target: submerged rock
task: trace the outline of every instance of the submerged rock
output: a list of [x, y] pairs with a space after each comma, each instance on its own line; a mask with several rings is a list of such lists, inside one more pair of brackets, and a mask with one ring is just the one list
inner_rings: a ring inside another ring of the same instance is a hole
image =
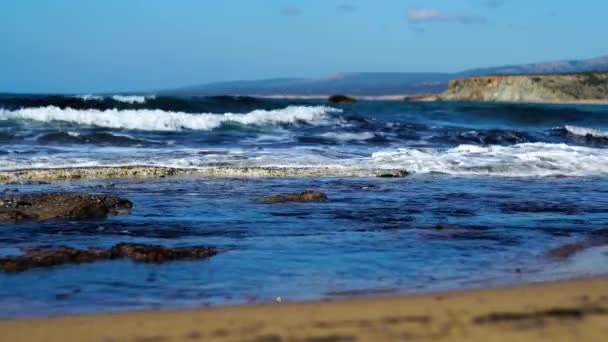
[[433, 227], [432, 228], [432, 229], [437, 230], [466, 230], [467, 228], [463, 226], [459, 225], [451, 224], [439, 224]]
[[112, 255], [111, 250], [95, 249], [80, 250], [69, 247], [46, 248], [41, 248], [25, 250], [23, 256], [6, 257], [0, 258], [0, 268], [6, 272], [17, 272], [26, 270], [32, 268], [50, 267], [59, 265], [68, 264], [88, 263], [100, 260], [111, 259]]
[[333, 95], [328, 98], [328, 102], [335, 103], [351, 103], [356, 102], [358, 101], [354, 98], [349, 96], [337, 94], [335, 95]]
[[0, 197], [0, 221], [44, 220], [57, 219], [79, 219], [102, 218], [108, 215], [118, 215], [132, 208], [132, 203], [125, 199], [116, 196], [108, 195], [100, 195], [80, 193], [42, 193], [40, 194], [29, 194]]
[[193, 259], [200, 259], [212, 256], [218, 253], [214, 248], [200, 246], [176, 248], [172, 248], [156, 245], [131, 244], [122, 243], [112, 247], [112, 252], [117, 255], [130, 258], [135, 261], [140, 262], [149, 262], [158, 263], [176, 260]]
[[199, 246], [175, 248], [153, 245], [120, 243], [108, 249], [96, 248], [91, 248], [82, 250], [69, 247], [43, 248], [29, 249], [25, 250], [23, 255], [17, 256], [12, 256], [0, 258], [0, 270], [7, 272], [18, 272], [27, 270], [33, 268], [41, 268], [69, 264], [91, 263], [96, 261], [129, 258], [135, 262], [140, 262], [159, 263], [178, 260], [182, 260], [203, 259], [217, 254], [217, 250], [211, 247]]
[[303, 192], [298, 193], [294, 193], [278, 194], [264, 197], [259, 200], [259, 202], [269, 204], [275, 203], [298, 202], [303, 202], [326, 201], [329, 197], [324, 193], [320, 191], [307, 190]]
[[601, 229], [591, 233], [590, 237], [583, 240], [577, 242], [571, 243], [558, 247], [549, 250], [547, 254], [550, 258], [557, 259], [566, 259], [578, 253], [591, 248], [599, 247], [608, 245], [608, 229]]

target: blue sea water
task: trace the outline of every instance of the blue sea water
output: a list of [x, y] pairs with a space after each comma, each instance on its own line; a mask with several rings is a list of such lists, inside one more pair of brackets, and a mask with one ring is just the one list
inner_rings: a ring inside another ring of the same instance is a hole
[[[85, 180], [47, 184], [2, 184], [2, 194], [55, 191], [79, 191], [114, 194], [130, 199], [135, 205], [131, 213], [102, 220], [0, 223], [0, 255], [17, 255], [23, 247], [46, 246], [107, 247], [123, 241], [175, 246], [212, 245], [221, 251], [211, 259], [160, 264], [136, 264], [130, 261], [113, 261], [30, 270], [13, 274], [0, 273], [0, 317], [15, 317], [230, 304], [329, 298], [361, 294], [404, 293], [498, 285], [606, 273], [603, 251], [581, 261], [550, 260], [546, 250], [588, 237], [608, 225], [608, 106], [519, 105], [369, 101], [339, 105], [313, 100], [268, 100], [248, 98], [85, 97], [13, 96], [0, 96], [0, 170], [107, 165], [152, 165], [182, 167], [324, 167], [346, 170], [398, 168], [412, 172], [409, 177], [389, 179], [371, 177], [233, 178], [177, 177], [158, 179]], [[257, 201], [262, 195], [316, 189], [328, 193], [328, 202], [262, 205]], [[459, 225], [462, 229], [434, 230], [435, 225]]]

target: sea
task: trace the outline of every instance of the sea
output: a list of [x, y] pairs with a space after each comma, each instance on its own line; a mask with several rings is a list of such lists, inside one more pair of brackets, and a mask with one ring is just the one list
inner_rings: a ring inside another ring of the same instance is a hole
[[[492, 104], [449, 102], [363, 101], [335, 105], [324, 100], [270, 99], [225, 96], [191, 97], [108, 95], [0, 95], [0, 171], [77, 167], [145, 165], [180, 168], [327, 168], [327, 177], [212, 177], [192, 176], [8, 183], [0, 184], [0, 195], [43, 192], [69, 191], [114, 194], [131, 200], [135, 205], [129, 214], [94, 220], [0, 223], [0, 256], [19, 255], [23, 248], [44, 246], [109, 247], [122, 241], [171, 246], [215, 246], [220, 253], [208, 259], [157, 264], [144, 264], [121, 260], [26, 270], [18, 273], [0, 273], [0, 318], [33, 317], [89, 313], [331, 299], [357, 296], [414, 293], [507, 285], [608, 273], [608, 252], [602, 247], [559, 260], [548, 257], [547, 250], [586, 239], [608, 226], [608, 105]], [[257, 200], [265, 195], [310, 190], [325, 191], [329, 199], [323, 202], [263, 204]], [[372, 170], [406, 170], [410, 175], [393, 178], [374, 177]], [[331, 170], [370, 170], [369, 176], [336, 176]]]

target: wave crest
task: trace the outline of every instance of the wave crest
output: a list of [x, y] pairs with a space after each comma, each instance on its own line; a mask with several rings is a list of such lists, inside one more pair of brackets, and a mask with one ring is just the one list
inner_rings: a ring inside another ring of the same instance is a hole
[[373, 164], [386, 166], [403, 168], [414, 173], [438, 173], [456, 175], [480, 175], [526, 177], [551, 176], [582, 176], [603, 175], [608, 173], [608, 150], [588, 147], [572, 146], [565, 144], [535, 143], [525, 143], [509, 146], [492, 145], [488, 146], [462, 145], [448, 150], [419, 149], [403, 148], [376, 152], [372, 156]]
[[328, 114], [332, 113], [341, 112], [341, 110], [323, 106], [310, 107], [304, 106], [292, 106], [277, 110], [257, 110], [244, 114], [227, 113], [223, 114], [214, 114], [210, 113], [192, 114], [181, 112], [171, 112], [159, 110], [119, 110], [115, 109], [105, 110], [79, 110], [68, 108], [63, 109], [52, 106], [40, 108], [26, 108], [14, 111], [0, 110], [0, 120], [30, 120], [42, 122], [64, 122], [81, 125], [118, 129], [157, 131], [204, 130], [211, 130], [219, 127], [224, 123], [233, 122], [245, 125], [257, 125], [288, 124], [300, 122], [305, 122], [311, 124], [329, 124]]
[[561, 129], [567, 133], [572, 135], [585, 137], [602, 138], [608, 139], [608, 132], [596, 129], [578, 126], [570, 125], [564, 125]]

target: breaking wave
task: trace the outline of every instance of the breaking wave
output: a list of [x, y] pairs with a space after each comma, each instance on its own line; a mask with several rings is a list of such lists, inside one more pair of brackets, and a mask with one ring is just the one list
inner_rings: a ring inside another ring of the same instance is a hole
[[[110, 97], [113, 101], [121, 102], [131, 104], [144, 104], [147, 100], [151, 100], [156, 99], [155, 95], [142, 96], [132, 95], [114, 95]], [[74, 97], [86, 101], [104, 101], [106, 98], [102, 96], [86, 94], [87, 95], [79, 95]]]
[[52, 106], [40, 108], [27, 108], [11, 111], [0, 109], [0, 120], [31, 120], [41, 122], [63, 122], [82, 125], [118, 129], [157, 131], [204, 130], [211, 130], [219, 127], [223, 124], [231, 122], [246, 125], [259, 125], [288, 124], [301, 122], [320, 125], [329, 123], [329, 114], [341, 112], [341, 110], [323, 106], [291, 106], [283, 109], [273, 110], [256, 110], [243, 114], [228, 113], [222, 114], [203, 113], [197, 114], [140, 109], [136, 110], [119, 110], [115, 109], [101, 110], [79, 110], [68, 108], [63, 109]]
[[492, 145], [488, 146], [463, 145], [446, 150], [401, 148], [394, 150], [379, 151], [372, 155], [373, 163], [384, 166], [400, 167], [414, 173], [438, 173], [456, 175], [482, 175], [524, 177], [547, 176], [581, 176], [604, 175], [608, 174], [608, 150], [603, 149], [575, 146], [564, 144], [536, 143], [525, 143], [509, 146]]
[[584, 127], [569, 125], [564, 125], [561, 129], [567, 133], [572, 135], [585, 137], [602, 138], [608, 139], [608, 132], [596, 129]]

